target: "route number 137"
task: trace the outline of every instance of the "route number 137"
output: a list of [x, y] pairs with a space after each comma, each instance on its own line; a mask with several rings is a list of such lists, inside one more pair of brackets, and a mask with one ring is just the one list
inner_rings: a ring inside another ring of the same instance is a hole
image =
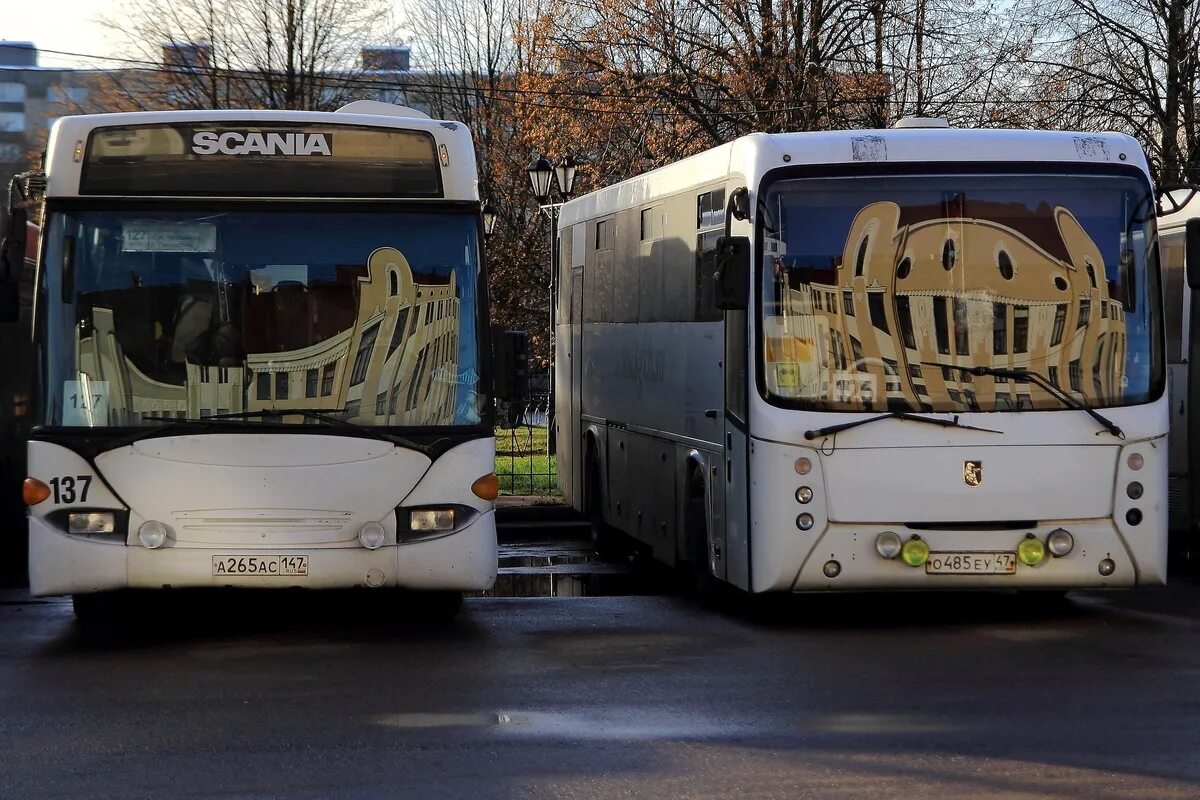
[[55, 504], [72, 504], [77, 502], [82, 503], [86, 502], [92, 476], [87, 475], [58, 477], [49, 480], [49, 484], [52, 490]]

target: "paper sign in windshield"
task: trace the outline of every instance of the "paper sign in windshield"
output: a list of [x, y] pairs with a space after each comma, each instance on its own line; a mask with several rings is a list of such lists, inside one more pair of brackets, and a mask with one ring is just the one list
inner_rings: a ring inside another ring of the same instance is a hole
[[81, 375], [81, 380], [67, 380], [63, 382], [63, 395], [62, 426], [104, 426], [108, 424], [109, 397], [109, 381], [92, 381], [85, 375]]
[[216, 226], [210, 223], [167, 223], [147, 221], [131, 221], [124, 223], [122, 230], [122, 251], [127, 252], [167, 252], [210, 253], [216, 250]]

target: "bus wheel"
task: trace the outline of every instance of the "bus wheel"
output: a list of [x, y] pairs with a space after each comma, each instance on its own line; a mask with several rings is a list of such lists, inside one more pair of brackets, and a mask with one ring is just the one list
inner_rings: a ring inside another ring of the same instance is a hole
[[599, 467], [594, 458], [589, 462], [587, 502], [591, 543], [595, 551], [601, 558], [610, 559], [619, 555], [615, 532], [603, 519], [603, 489]]
[[714, 601], [719, 593], [719, 583], [712, 577], [708, 549], [708, 525], [703, 485], [693, 485], [689, 493], [684, 524], [685, 550], [680, 565], [688, 594], [706, 605]]

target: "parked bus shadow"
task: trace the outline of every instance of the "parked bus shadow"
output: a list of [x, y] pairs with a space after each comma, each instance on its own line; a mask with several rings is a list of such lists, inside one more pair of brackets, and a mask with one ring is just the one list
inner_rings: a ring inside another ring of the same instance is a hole
[[67, 635], [58, 641], [58, 647], [71, 650], [117, 650], [228, 639], [276, 638], [351, 642], [463, 640], [478, 632], [467, 611], [457, 614], [453, 598], [385, 590], [347, 590], [325, 591], [283, 590], [263, 591], [226, 589], [210, 590], [131, 591], [113, 595], [75, 619]]
[[879, 592], [832, 594], [754, 595], [727, 593], [708, 605], [759, 626], [850, 629], [901, 628], [922, 628], [987, 623], [1037, 623], [1078, 620], [1108, 613], [1102, 607], [1079, 602], [1082, 596], [1058, 592]]

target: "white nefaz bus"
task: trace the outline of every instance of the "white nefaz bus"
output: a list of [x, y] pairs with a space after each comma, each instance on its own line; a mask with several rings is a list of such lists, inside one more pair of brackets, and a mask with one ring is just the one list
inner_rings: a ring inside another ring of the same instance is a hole
[[489, 588], [496, 573], [494, 433], [488, 390], [489, 333], [473, 141], [462, 124], [431, 120], [407, 109], [367, 102], [334, 113], [242, 111], [109, 114], [61, 118], [50, 133], [35, 303], [36, 384], [25, 496], [29, 509], [29, 581], [34, 595], [76, 595], [77, 608], [91, 594], [130, 587], [394, 587], [441, 592], [451, 607], [462, 591]]
[[1128, 587], [1166, 579], [1168, 413], [1153, 190], [1143, 151], [1124, 135], [948, 129], [940, 120], [907, 120], [895, 129], [749, 136], [567, 203], [562, 210], [556, 365], [559, 484], [574, 507], [590, 511], [598, 537], [621, 530], [663, 559], [752, 592], [857, 589]]
[[1200, 406], [1200, 374], [1189, 367], [1200, 355], [1200, 341], [1195, 332], [1200, 324], [1200, 245], [1200, 199], [1194, 190], [1171, 192], [1170, 211], [1159, 219], [1159, 235], [1164, 287], [1164, 308], [1168, 391], [1171, 419], [1168, 497], [1173, 550], [1176, 554], [1193, 560], [1200, 555], [1200, 496], [1200, 481], [1192, 481], [1192, 473], [1200, 474], [1200, 415], [1190, 412], [1190, 408]]

